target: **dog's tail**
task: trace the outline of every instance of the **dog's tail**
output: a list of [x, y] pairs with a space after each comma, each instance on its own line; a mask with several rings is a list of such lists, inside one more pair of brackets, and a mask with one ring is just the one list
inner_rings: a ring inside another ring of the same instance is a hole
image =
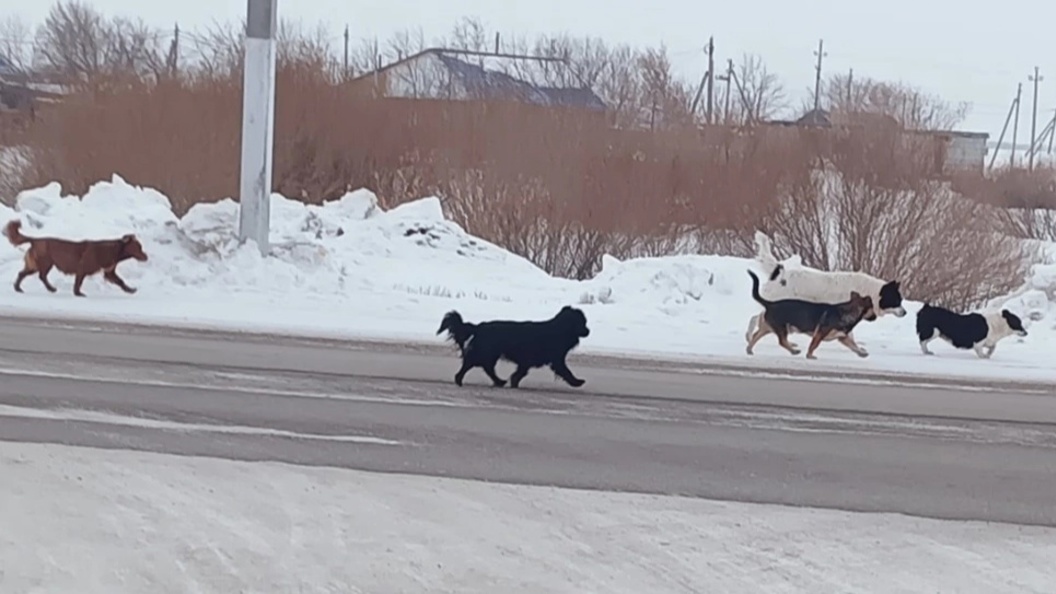
[[438, 335], [446, 331], [449, 339], [455, 342], [461, 350], [464, 350], [465, 344], [474, 334], [476, 327], [474, 324], [465, 322], [460, 314], [453, 310], [444, 315], [439, 328], [436, 333]]
[[9, 241], [14, 246], [19, 246], [32, 240], [23, 235], [20, 231], [22, 224], [20, 220], [16, 219], [8, 222], [4, 229], [4, 233]]
[[773, 302], [763, 299], [760, 293], [760, 281], [758, 276], [750, 270], [748, 272], [752, 279], [752, 298], [765, 307], [769, 306]]
[[770, 281], [776, 280], [780, 275], [784, 267], [777, 259], [773, 252], [772, 240], [766, 234], [761, 231], [757, 230], [754, 237], [756, 249], [756, 260], [767, 274]]

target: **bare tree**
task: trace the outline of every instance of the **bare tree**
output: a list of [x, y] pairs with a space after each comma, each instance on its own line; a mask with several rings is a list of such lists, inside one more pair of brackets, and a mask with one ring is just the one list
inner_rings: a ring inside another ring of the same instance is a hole
[[161, 35], [141, 21], [122, 18], [107, 19], [89, 5], [73, 0], [55, 4], [43, 24], [38, 28], [34, 44], [34, 57], [38, 64], [72, 81], [91, 82], [102, 76], [123, 75], [144, 78], [159, 77], [166, 72], [166, 52], [162, 50]]
[[166, 56], [167, 52], [163, 51], [158, 31], [148, 26], [141, 20], [134, 20], [118, 17], [104, 23], [103, 32], [103, 64], [107, 72], [114, 74], [123, 73], [156, 80], [166, 74], [168, 68]]
[[950, 130], [962, 122], [967, 115], [970, 105], [965, 102], [953, 103], [904, 83], [879, 81], [866, 77], [851, 77], [848, 73], [831, 76], [824, 86], [823, 93], [824, 102], [832, 112], [881, 114], [891, 117], [904, 128], [918, 130]]
[[688, 85], [674, 76], [669, 58], [665, 46], [656, 49], [650, 48], [641, 53], [636, 60], [641, 79], [640, 114], [650, 129], [672, 126], [684, 126], [692, 123], [692, 115], [690, 111], [692, 92]]
[[0, 21], [0, 58], [6, 59], [14, 68], [23, 71], [30, 69], [32, 57], [32, 39], [31, 28], [26, 22], [16, 15], [11, 15]]
[[185, 69], [195, 77], [207, 80], [230, 80], [238, 77], [241, 73], [243, 57], [242, 34], [244, 23], [235, 24], [215, 22], [205, 30], [184, 34], [190, 41], [190, 48], [188, 55], [189, 68]]
[[765, 121], [771, 119], [787, 106], [787, 97], [783, 86], [777, 76], [768, 69], [760, 56], [752, 54], [744, 54], [734, 73], [734, 95], [738, 100], [731, 102], [730, 120], [745, 124]]
[[74, 0], [67, 2], [59, 2], [53, 5], [45, 21], [37, 30], [34, 49], [36, 58], [43, 65], [61, 75], [75, 79], [88, 78], [101, 74], [104, 69], [104, 56], [106, 41], [106, 24], [102, 15], [88, 5]]

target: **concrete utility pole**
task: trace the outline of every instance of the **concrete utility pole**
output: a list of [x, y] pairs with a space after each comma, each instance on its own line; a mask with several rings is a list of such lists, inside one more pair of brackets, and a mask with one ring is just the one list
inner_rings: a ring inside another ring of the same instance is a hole
[[714, 90], [714, 39], [712, 35], [709, 39], [707, 48], [708, 60], [708, 82], [706, 111], [708, 124], [713, 124]]
[[814, 96], [814, 109], [816, 113], [820, 107], [820, 94], [821, 84], [822, 64], [823, 58], [828, 55], [823, 51], [823, 40], [819, 39], [818, 49], [813, 53], [817, 56], [816, 73], [816, 78]]
[[1034, 83], [1033, 96], [1031, 134], [1031, 141], [1028, 159], [1028, 169], [1032, 171], [1034, 168], [1036, 135], [1036, 131], [1038, 91], [1039, 82], [1044, 79], [1039, 75], [1039, 67], [1035, 66], [1034, 75], [1027, 78]]
[[275, 80], [275, 38], [277, 22], [277, 0], [248, 0], [245, 46], [241, 150], [239, 238], [244, 242], [248, 240], [255, 241], [262, 255], [269, 254], [270, 208], [270, 197], [272, 182]]

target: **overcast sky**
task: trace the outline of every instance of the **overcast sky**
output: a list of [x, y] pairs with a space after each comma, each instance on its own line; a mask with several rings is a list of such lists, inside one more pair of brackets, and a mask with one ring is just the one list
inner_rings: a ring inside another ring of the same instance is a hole
[[[311, 24], [322, 22], [332, 29], [336, 44], [346, 23], [355, 38], [386, 38], [398, 30], [421, 27], [429, 41], [448, 32], [459, 17], [474, 16], [505, 36], [563, 32], [601, 37], [610, 42], [643, 45], [666, 44], [679, 73], [697, 80], [707, 68], [702, 49], [710, 34], [716, 37], [716, 59], [739, 58], [744, 51], [759, 54], [793, 94], [797, 106], [814, 82], [814, 54], [819, 38], [825, 39], [824, 73], [855, 71], [855, 76], [901, 80], [954, 101], [969, 101], [974, 107], [962, 128], [990, 132], [996, 141], [1018, 82], [1025, 83], [1020, 138], [1029, 133], [1032, 87], [1027, 78], [1038, 65], [1044, 78], [1039, 89], [1039, 130], [1056, 109], [1056, 3], [1051, 0], [1008, 0], [998, 3], [963, 0], [887, 0], [878, 3], [853, 0], [733, 0], [728, 2], [662, 0], [279, 0], [279, 15]], [[235, 21], [245, 15], [246, 0], [183, 0], [176, 2], [133, 0], [95, 0], [90, 2], [104, 13], [137, 16], [154, 25], [169, 28], [177, 21], [184, 30], [207, 26], [213, 21]], [[36, 23], [43, 19], [51, 3], [45, 0], [4, 0], [5, 12], [13, 11]]]

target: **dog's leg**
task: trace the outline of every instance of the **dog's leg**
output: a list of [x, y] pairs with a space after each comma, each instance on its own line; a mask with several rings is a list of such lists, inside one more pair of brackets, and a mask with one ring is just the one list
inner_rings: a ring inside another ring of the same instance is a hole
[[812, 360], [816, 359], [814, 352], [827, 336], [829, 334], [825, 332], [820, 328], [815, 330], [813, 335], [806, 354], [806, 358]]
[[848, 334], [844, 336], [838, 337], [837, 340], [860, 357], [864, 358], [868, 357], [869, 353], [858, 345], [851, 334]]
[[855, 345], [856, 350], [852, 349], [862, 358], [868, 357], [869, 353], [867, 349], [861, 346], [855, 339], [852, 331], [847, 333], [846, 337], [849, 341]]
[[463, 359], [462, 366], [456, 374], [454, 378], [456, 385], [461, 387], [465, 376], [469, 370], [476, 366], [467, 359]]
[[82, 291], [82, 286], [84, 281], [86, 277], [84, 274], [78, 273], [75, 278], [74, 286], [73, 290], [75, 296], [82, 297], [87, 297]]
[[795, 345], [790, 343], [788, 339], [788, 327], [779, 329], [777, 328], [772, 329], [778, 338], [779, 344], [794, 356], [798, 355], [802, 351]]
[[750, 338], [745, 352], [749, 355], [754, 355], [754, 347], [762, 338], [772, 332], [771, 328], [761, 315], [757, 317], [759, 325], [754, 334]]
[[14, 286], [14, 291], [21, 293], [23, 292], [21, 285], [25, 278], [34, 273], [38, 272], [36, 263], [30, 252], [32, 251], [27, 251], [24, 257], [24, 267], [18, 274]]
[[18, 273], [14, 286], [14, 291], [21, 293], [23, 292], [21, 285], [24, 279], [37, 271], [24, 269]]
[[40, 266], [38, 269], [38, 276], [40, 280], [45, 287], [49, 292], [53, 293], [57, 292], [57, 288], [52, 285], [48, 279], [48, 274], [50, 273], [52, 266], [48, 265], [49, 266]]
[[920, 340], [919, 342], [921, 350], [924, 355], [934, 355], [934, 353], [928, 348], [928, 344], [937, 338], [938, 334], [936, 329], [932, 328], [930, 333], [927, 338], [924, 338], [921, 333], [918, 332], [918, 337]]
[[551, 364], [552, 371], [572, 387], [580, 387], [586, 383], [585, 381], [576, 377], [568, 367], [564, 359], [561, 359]]
[[497, 358], [494, 360], [487, 361], [481, 364], [481, 366], [485, 372], [492, 381], [494, 387], [503, 387], [506, 385], [507, 381], [499, 377], [496, 372], [496, 367], [498, 360]]
[[987, 347], [980, 345], [975, 345], [973, 348], [978, 357], [982, 359], [988, 359], [992, 354], [992, 350], [987, 353]]
[[746, 342], [751, 343], [755, 334], [758, 330], [758, 322], [762, 314], [756, 314], [750, 318], [747, 329], [745, 335]]
[[518, 366], [514, 373], [510, 376], [509, 380], [511, 388], [518, 388], [520, 383], [528, 374], [530, 368], [526, 366]]
[[104, 279], [118, 286], [125, 292], [129, 294], [133, 294], [137, 292], [137, 289], [129, 286], [116, 274], [116, 268], [112, 268], [104, 271]]

